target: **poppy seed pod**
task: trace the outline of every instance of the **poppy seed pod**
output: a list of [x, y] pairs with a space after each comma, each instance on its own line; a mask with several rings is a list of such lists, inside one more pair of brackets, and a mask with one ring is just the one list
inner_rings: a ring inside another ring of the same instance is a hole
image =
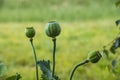
[[33, 38], [35, 35], [35, 31], [33, 27], [28, 27], [25, 29], [25, 33], [28, 38]]
[[100, 59], [102, 56], [99, 51], [92, 51], [94, 52], [90, 52], [88, 55], [88, 60], [93, 63], [97, 63]]
[[54, 38], [60, 34], [61, 30], [60, 25], [55, 21], [50, 21], [52, 22], [48, 22], [46, 25], [45, 30], [47, 36]]

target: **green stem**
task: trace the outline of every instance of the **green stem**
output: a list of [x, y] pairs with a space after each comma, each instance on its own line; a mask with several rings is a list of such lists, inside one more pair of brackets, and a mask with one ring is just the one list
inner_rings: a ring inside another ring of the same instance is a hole
[[54, 77], [55, 69], [55, 57], [56, 45], [56, 38], [53, 38], [53, 46], [54, 44], [53, 49], [53, 66], [52, 77]]
[[37, 58], [35, 50], [33, 43], [33, 39], [31, 37], [30, 41], [33, 53], [34, 53], [34, 58], [36, 69], [36, 80], [39, 80], [38, 75], [38, 69], [37, 62]]
[[75, 71], [79, 66], [84, 65], [84, 64], [89, 62], [89, 60], [86, 60], [76, 65], [73, 69], [70, 75], [70, 80], [72, 80], [72, 78], [74, 74]]
[[102, 47], [104, 48], [108, 46], [116, 40], [116, 38], [118, 38], [120, 34], [120, 31], [113, 40]]

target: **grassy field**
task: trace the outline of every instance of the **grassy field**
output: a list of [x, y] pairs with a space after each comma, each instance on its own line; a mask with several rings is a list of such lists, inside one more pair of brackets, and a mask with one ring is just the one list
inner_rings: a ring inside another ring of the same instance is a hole
[[[56, 63], [57, 61], [56, 68], [56, 73], [60, 76], [61, 80], [68, 80], [70, 72], [74, 65], [80, 62], [86, 58], [88, 53], [93, 50], [101, 50], [103, 46], [104, 45], [111, 41], [116, 35], [118, 33], [118, 29], [115, 27], [114, 20], [110, 20], [106, 19], [107, 20], [100, 20], [80, 22], [59, 22], [62, 28], [62, 30], [61, 34], [57, 39], [57, 44]], [[7, 66], [8, 70], [6, 73], [6, 76], [11, 75], [12, 75], [18, 72], [22, 75], [22, 79], [20, 80], [35, 80], [35, 69], [32, 51], [29, 42], [24, 33], [24, 29], [28, 26], [33, 26], [36, 30], [36, 35], [34, 39], [34, 43], [36, 50], [38, 59], [40, 60], [44, 59], [46, 60], [50, 59], [51, 60], [52, 55], [51, 50], [52, 52], [52, 43], [51, 38], [48, 38], [45, 34], [44, 29], [45, 23], [33, 22], [29, 22], [15, 23], [8, 22], [10, 23], [0, 23], [0, 50], [0, 60], [4, 62]], [[102, 58], [99, 63], [95, 64], [93, 64], [89, 63], [78, 69], [73, 78], [73, 80], [117, 80], [115, 75], [107, 70], [106, 67], [110, 62], [103, 58]], [[116, 57], [116, 56], [111, 55], [111, 56]], [[41, 74], [41, 70], [39, 73]]]
[[[37, 54], [38, 59], [41, 60], [43, 59], [48, 60], [48, 59], [52, 60], [52, 40], [45, 35], [44, 28], [46, 23], [51, 20], [55, 20], [59, 22], [62, 28], [62, 31], [59, 37], [57, 37], [57, 42], [56, 63], [57, 61], [56, 68], [56, 73], [60, 76], [61, 80], [67, 80], [69, 79], [69, 75], [74, 65], [80, 62], [86, 58], [88, 53], [93, 50], [101, 50], [103, 46], [113, 40], [116, 36], [118, 32], [119, 32], [117, 27], [115, 26], [115, 22], [120, 16], [119, 17], [120, 9], [115, 7], [115, 0], [60, 0], [47, 0], [49, 1], [43, 0], [0, 0], [0, 61], [4, 62], [7, 66], [8, 70], [3, 78], [0, 78], [0, 80], [4, 80], [6, 77], [14, 74], [19, 73], [21, 74], [22, 78], [21, 80], [35, 80], [35, 69], [33, 56], [29, 41], [26, 37], [24, 33], [25, 28], [29, 26], [33, 26], [34, 27], [36, 31], [36, 35], [34, 39], [34, 43]], [[95, 64], [88, 63], [77, 70], [73, 78], [73, 80], [120, 80], [120, 78], [116, 79], [120, 74], [116, 75], [109, 71], [106, 67], [107, 65], [111, 63], [111, 59], [112, 60], [115, 58], [120, 61], [119, 55], [120, 54], [114, 55], [110, 54], [110, 61], [106, 60], [103, 56], [99, 63]], [[41, 71], [39, 71], [39, 76], [41, 73]], [[119, 53], [119, 49], [118, 52]]]

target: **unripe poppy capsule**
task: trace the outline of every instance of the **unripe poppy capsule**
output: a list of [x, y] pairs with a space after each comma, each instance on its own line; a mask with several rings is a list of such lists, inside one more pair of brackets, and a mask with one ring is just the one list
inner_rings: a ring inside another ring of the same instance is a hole
[[35, 35], [35, 31], [33, 27], [28, 27], [25, 29], [25, 33], [28, 38], [33, 38]]
[[88, 60], [93, 63], [97, 63], [100, 59], [102, 56], [100, 52], [98, 51], [92, 51], [94, 52], [90, 52], [88, 55]]
[[45, 29], [46, 35], [50, 37], [54, 38], [60, 34], [61, 30], [61, 28], [59, 24], [55, 21], [51, 21], [47, 23]]

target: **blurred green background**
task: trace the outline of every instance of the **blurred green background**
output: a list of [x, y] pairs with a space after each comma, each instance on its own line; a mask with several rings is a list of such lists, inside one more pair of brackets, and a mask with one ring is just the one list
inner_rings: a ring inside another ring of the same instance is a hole
[[[80, 62], [86, 58], [88, 53], [93, 50], [101, 50], [103, 46], [113, 40], [118, 32], [119, 32], [117, 27], [115, 27], [115, 21], [120, 18], [120, 12], [119, 7], [114, 6], [115, 0], [0, 0], [0, 61], [4, 62], [7, 66], [8, 70], [4, 76], [0, 78], [0, 80], [4, 80], [7, 76], [13, 75], [17, 73], [21, 73], [22, 79], [20, 80], [35, 80], [35, 69], [33, 56], [31, 48], [29, 43], [29, 39], [27, 39], [24, 33], [25, 28], [30, 26], [34, 27], [36, 31], [36, 35], [34, 39], [34, 44], [36, 49], [38, 60], [42, 60], [43, 59], [48, 60], [48, 59], [52, 60], [52, 40], [46, 36], [44, 30], [45, 24], [49, 21], [54, 20], [58, 21], [61, 26], [62, 30], [61, 34], [60, 35], [57, 39], [56, 65], [56, 73], [61, 79], [62, 80], [68, 80], [69, 76], [70, 73], [75, 64], [79, 63]], [[116, 58], [118, 62], [120, 60], [119, 55], [119, 54], [116, 55], [110, 54], [110, 61], [106, 60], [106, 58], [102, 58], [99, 63], [95, 64], [93, 64], [89, 63], [81, 67], [76, 71], [74, 75], [73, 80], [120, 80], [119, 76], [120, 74], [114, 74], [108, 70], [107, 66], [112, 63], [110, 62], [115, 58]], [[41, 71], [39, 71], [39, 74], [41, 74]]]
[[111, 18], [115, 18], [119, 16], [119, 10], [117, 10], [114, 4], [115, 0], [82, 0], [33, 0], [35, 1], [31, 0], [0, 0], [0, 20], [1, 22], [16, 21], [22, 22], [25, 21], [47, 21], [52, 19], [52, 20], [67, 21], [72, 21], [89, 20], [100, 19]]

